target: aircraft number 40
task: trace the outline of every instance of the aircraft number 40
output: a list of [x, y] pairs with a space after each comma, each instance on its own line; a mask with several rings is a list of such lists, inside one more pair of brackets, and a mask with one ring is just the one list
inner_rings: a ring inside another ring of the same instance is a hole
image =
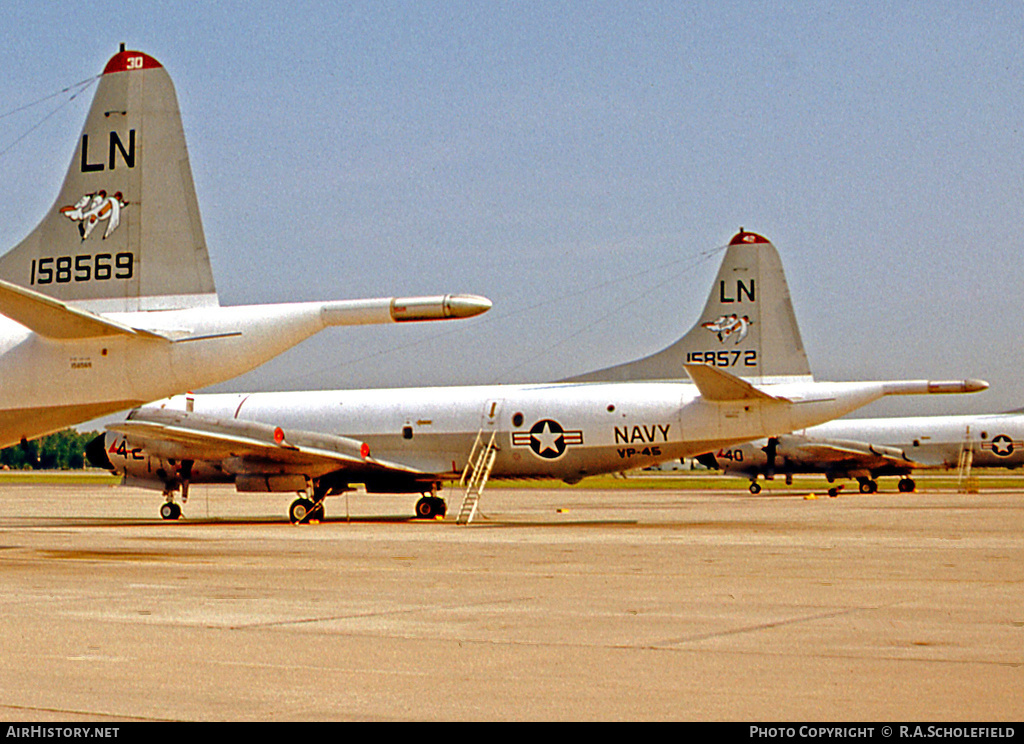
[[736, 449], [732, 450], [722, 449], [716, 454], [716, 458], [736, 462], [742, 462], [744, 458], [742, 449]]

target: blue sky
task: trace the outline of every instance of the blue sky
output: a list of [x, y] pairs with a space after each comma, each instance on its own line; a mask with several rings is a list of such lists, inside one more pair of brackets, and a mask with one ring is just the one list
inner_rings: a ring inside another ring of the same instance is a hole
[[[719, 261], [700, 256], [726, 243], [741, 225], [773, 240], [782, 256], [812, 368], [819, 380], [985, 377], [993, 388], [980, 396], [876, 403], [867, 414], [996, 411], [1024, 406], [1020, 345], [1022, 300], [1019, 227], [1023, 196], [1024, 5], [1017, 3], [612, 3], [608, 2], [194, 3], [100, 3], [6, 3], [0, 6], [0, 115], [98, 73], [121, 42], [158, 58], [175, 80], [221, 303], [228, 304], [452, 292], [483, 293], [496, 303], [491, 313], [472, 321], [431, 326], [332, 329], [219, 391], [509, 382], [555, 379], [633, 358], [665, 347], [696, 321]], [[53, 203], [91, 99], [91, 90], [43, 119], [63, 98], [0, 119], [1, 235], [8, 248], [22, 238]]]

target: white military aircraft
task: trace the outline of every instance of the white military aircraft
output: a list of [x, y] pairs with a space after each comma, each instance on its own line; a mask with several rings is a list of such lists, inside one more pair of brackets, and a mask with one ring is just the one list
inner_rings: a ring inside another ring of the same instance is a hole
[[[755, 494], [761, 491], [757, 476], [770, 480], [781, 474], [791, 484], [793, 474], [825, 474], [830, 484], [841, 478], [856, 478], [861, 493], [872, 493], [878, 490], [877, 477], [899, 475], [898, 490], [905, 493], [917, 488], [912, 474], [918, 470], [959, 468], [967, 457], [971, 467], [1017, 468], [1024, 464], [1024, 415], [1017, 413], [984, 415], [962, 415], [838, 420], [779, 436], [722, 448], [697, 458], [701, 463], [729, 474], [751, 478], [750, 491]], [[834, 486], [828, 489], [829, 496], [837, 496], [841, 486]]]
[[174, 88], [166, 70], [152, 56], [122, 49], [105, 67], [69, 169], [54, 206], [31, 233], [0, 260], [0, 447], [152, 400], [229, 379], [258, 366], [327, 326], [466, 317], [485, 311], [491, 302], [475, 296], [457, 295], [221, 307], [215, 289]]
[[773, 433], [793, 431], [840, 416], [887, 395], [970, 392], [988, 387], [981, 381], [815, 382], [811, 378], [778, 253], [764, 237], [742, 230], [730, 242], [699, 324], [672, 346], [648, 358], [594, 373], [575, 380], [544, 384], [180, 396], [141, 407], [89, 445], [89, 461], [125, 475], [126, 483], [160, 489], [165, 492], [164, 518], [181, 515], [173, 496], [180, 487], [185, 498], [189, 483], [230, 482], [240, 491], [297, 491], [303, 495], [292, 504], [290, 517], [297, 522], [322, 513], [323, 498], [362, 483], [369, 492], [424, 493], [415, 508], [420, 516], [444, 515], [447, 506], [436, 494], [443, 480], [469, 479], [459, 521], [469, 521], [486, 478], [552, 478], [574, 483], [587, 476], [644, 467], [729, 446]]

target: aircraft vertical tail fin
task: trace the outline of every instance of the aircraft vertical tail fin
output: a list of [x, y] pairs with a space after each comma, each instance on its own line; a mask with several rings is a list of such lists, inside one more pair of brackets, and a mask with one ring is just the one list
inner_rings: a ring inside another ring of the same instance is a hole
[[0, 278], [93, 311], [130, 311], [218, 305], [217, 297], [198, 206], [175, 90], [167, 71], [153, 57], [123, 48], [105, 67], [57, 201], [31, 234], [0, 259]]
[[742, 229], [730, 242], [698, 324], [672, 345], [648, 357], [571, 378], [568, 381], [618, 381], [688, 379], [683, 364], [700, 363], [721, 368], [737, 376], [760, 382], [811, 379], [811, 373], [796, 319], [780, 258], [774, 246], [763, 237]]

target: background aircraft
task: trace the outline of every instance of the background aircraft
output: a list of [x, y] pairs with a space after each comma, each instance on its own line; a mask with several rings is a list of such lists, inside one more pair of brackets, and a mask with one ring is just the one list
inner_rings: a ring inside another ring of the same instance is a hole
[[0, 261], [0, 447], [168, 395], [229, 379], [252, 369], [326, 327], [473, 316], [491, 307], [488, 299], [458, 295], [221, 307], [215, 289], [174, 88], [164, 68], [152, 56], [122, 49], [106, 65], [56, 203], [36, 228]]
[[459, 521], [470, 520], [486, 478], [555, 478], [574, 483], [589, 475], [627, 470], [708, 451], [751, 439], [751, 433], [790, 431], [832, 419], [887, 395], [968, 392], [988, 387], [978, 380], [937, 383], [927, 381], [822, 383], [811, 380], [783, 270], [774, 246], [758, 234], [742, 231], [731, 240], [700, 320], [680, 341], [653, 356], [591, 376], [633, 380], [463, 387], [180, 396], [140, 408], [89, 445], [89, 461], [126, 475], [126, 483], [161, 489], [166, 495], [162, 516], [175, 519], [181, 512], [173, 497], [179, 487], [186, 499], [189, 483], [233, 482], [240, 491], [304, 491], [289, 513], [295, 522], [322, 513], [322, 499], [362, 482], [368, 491], [424, 493], [415, 509], [420, 516], [444, 515], [447, 506], [436, 494], [442, 481], [461, 478], [468, 485]]
[[[899, 492], [912, 492], [917, 485], [911, 476], [915, 470], [956, 468], [960, 466], [1016, 468], [1024, 464], [1024, 416], [1014, 413], [985, 415], [926, 416], [898, 418], [858, 419], [833, 421], [793, 433], [719, 449], [696, 458], [703, 464], [726, 473], [751, 478], [751, 493], [759, 493], [758, 475], [769, 480], [780, 474], [790, 482], [794, 474], [825, 474], [830, 483], [843, 478], [857, 478], [861, 494], [877, 491], [879, 476], [900, 476]], [[835, 497], [839, 489], [833, 486], [828, 493]]]

